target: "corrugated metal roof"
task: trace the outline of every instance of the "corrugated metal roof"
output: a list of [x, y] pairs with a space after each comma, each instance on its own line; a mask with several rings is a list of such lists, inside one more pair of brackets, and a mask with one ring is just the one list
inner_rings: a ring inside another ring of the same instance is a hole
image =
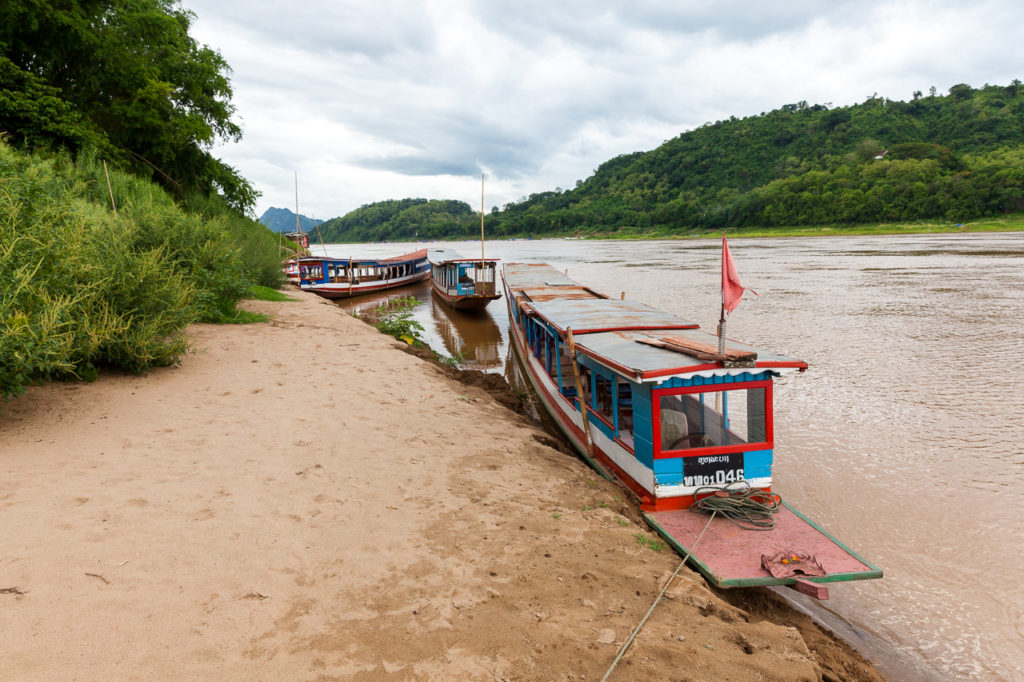
[[427, 253], [428, 260], [434, 265], [439, 265], [450, 262], [480, 263], [482, 259], [486, 263], [497, 264], [500, 259], [488, 258], [481, 259], [481, 258], [464, 257], [456, 251], [452, 249], [442, 248], [430, 248]]
[[458, 260], [462, 259], [462, 257], [456, 250], [445, 248], [432, 248], [428, 250], [428, 259], [432, 265], [439, 264], [449, 261]]
[[578, 299], [552, 298], [546, 300], [534, 301], [531, 305], [543, 318], [547, 320], [562, 334], [570, 327], [576, 335], [595, 331], [621, 329], [655, 329], [676, 330], [698, 328], [697, 324], [677, 317], [671, 314], [636, 301], [600, 298]]
[[[699, 329], [697, 324], [639, 302], [610, 299], [579, 284], [548, 265], [540, 264], [506, 263], [503, 272], [506, 284], [514, 296], [525, 294], [527, 308], [548, 323], [563, 337], [571, 327], [578, 350], [627, 374], [645, 378], [652, 378], [703, 372], [731, 365], [679, 351], [650, 345], [639, 341], [675, 338], [717, 348], [717, 336]], [[796, 359], [728, 339], [727, 349], [757, 354], [755, 368], [787, 369], [805, 369], [808, 365]]]
[[353, 265], [366, 266], [373, 265], [379, 263], [398, 263], [426, 258], [427, 254], [426, 248], [415, 252], [387, 258], [373, 258], [310, 256], [300, 258], [297, 262], [321, 262], [325, 263], [330, 262], [347, 264], [350, 261]]

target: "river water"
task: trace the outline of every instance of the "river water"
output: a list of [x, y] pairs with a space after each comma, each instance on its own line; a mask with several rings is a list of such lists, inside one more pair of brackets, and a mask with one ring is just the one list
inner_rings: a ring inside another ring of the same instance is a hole
[[[811, 369], [776, 381], [774, 490], [886, 574], [882, 580], [831, 584], [829, 601], [819, 603], [783, 589], [787, 597], [858, 647], [892, 680], [1024, 680], [1024, 233], [977, 234], [756, 239], [733, 239], [729, 243], [742, 282], [760, 295], [747, 292], [728, 322], [728, 336], [803, 359]], [[528, 240], [487, 243], [486, 256], [510, 261], [547, 262], [582, 283], [617, 298], [621, 294], [680, 315], [713, 332], [719, 316], [721, 241], [638, 241]], [[431, 347], [473, 368], [504, 373], [508, 356], [505, 302], [493, 302], [482, 317], [458, 314], [432, 300], [427, 282], [391, 294], [416, 297], [425, 303], [415, 311]], [[409, 244], [327, 245], [331, 256], [394, 255], [413, 249]], [[480, 254], [479, 243], [445, 243], [470, 258]], [[379, 299], [356, 299], [339, 305], [366, 309]]]

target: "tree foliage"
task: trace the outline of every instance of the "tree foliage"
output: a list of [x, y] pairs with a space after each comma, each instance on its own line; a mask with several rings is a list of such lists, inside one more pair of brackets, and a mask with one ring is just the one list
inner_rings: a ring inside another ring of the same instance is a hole
[[[668, 235], [738, 226], [848, 225], [858, 223], [938, 219], [958, 222], [1024, 210], [1024, 88], [1017, 79], [1007, 86], [986, 85], [978, 90], [959, 83], [945, 96], [916, 94], [907, 103], [873, 96], [858, 105], [837, 108], [800, 102], [744, 119], [730, 118], [683, 133], [650, 152], [626, 154], [607, 161], [572, 190], [537, 193], [486, 216], [486, 233], [491, 236], [559, 235], [585, 233], [619, 234], [652, 231]], [[344, 234], [356, 241], [473, 236], [478, 233], [478, 218], [455, 212], [445, 227], [436, 224], [441, 212], [419, 216], [406, 209], [420, 199], [375, 203], [329, 223], [348, 226]]]
[[231, 206], [244, 212], [252, 209], [259, 194], [235, 170], [212, 156], [210, 150], [217, 139], [238, 141], [242, 131], [232, 120], [230, 69], [219, 53], [196, 42], [188, 33], [195, 14], [178, 6], [178, 0], [4, 0], [0, 5], [0, 127], [17, 146], [62, 146], [74, 151], [90, 147], [128, 169], [153, 178], [180, 199], [197, 192], [206, 195], [218, 191]]

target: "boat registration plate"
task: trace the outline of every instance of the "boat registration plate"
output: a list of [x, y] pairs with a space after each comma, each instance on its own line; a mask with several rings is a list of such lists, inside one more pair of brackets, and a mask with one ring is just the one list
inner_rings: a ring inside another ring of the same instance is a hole
[[743, 453], [730, 453], [728, 454], [702, 455], [683, 457], [683, 484], [687, 486], [705, 486], [709, 485], [720, 486], [744, 479], [744, 466]]

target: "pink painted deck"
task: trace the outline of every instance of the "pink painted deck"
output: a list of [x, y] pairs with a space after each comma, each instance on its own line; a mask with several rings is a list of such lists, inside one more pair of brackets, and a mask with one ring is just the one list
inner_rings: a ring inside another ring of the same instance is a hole
[[[778, 552], [814, 555], [826, 572], [826, 576], [801, 579], [813, 582], [830, 582], [876, 578], [882, 578], [882, 571], [863, 560], [809, 520], [783, 502], [775, 517], [775, 528], [768, 531], [745, 530], [723, 517], [715, 517], [696, 546], [690, 560], [711, 582], [720, 587], [771, 585], [786, 585], [796, 582], [794, 578], [775, 578], [761, 566], [761, 555], [770, 556]], [[645, 518], [675, 549], [685, 556], [708, 522], [709, 515], [685, 510], [644, 513]]]

